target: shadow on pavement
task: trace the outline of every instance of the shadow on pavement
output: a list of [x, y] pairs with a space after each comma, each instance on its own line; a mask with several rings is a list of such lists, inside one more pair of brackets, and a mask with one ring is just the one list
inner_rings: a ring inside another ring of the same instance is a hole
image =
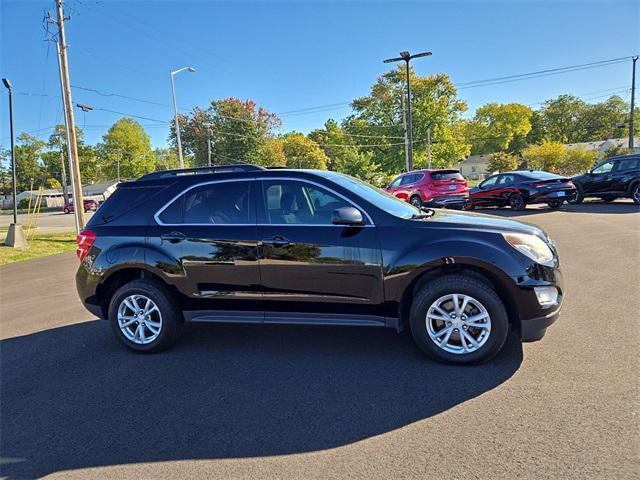
[[640, 207], [629, 200], [630, 201], [605, 202], [591, 201], [580, 204], [565, 204], [558, 210], [554, 210], [540, 205], [534, 205], [528, 206], [524, 211], [514, 211], [508, 208], [478, 208], [474, 209], [475, 212], [487, 214], [493, 214], [505, 217], [517, 217], [537, 215], [553, 212], [585, 213], [598, 214], [628, 214], [640, 212]]
[[0, 341], [2, 377], [1, 438], [2, 474], [10, 478], [34, 478], [61, 470], [142, 462], [263, 456], [313, 451], [349, 444], [435, 415], [492, 389], [509, 379], [522, 363], [522, 348], [515, 337], [510, 337], [502, 353], [490, 363], [473, 367], [455, 367], [430, 362], [416, 349], [409, 335], [381, 329], [234, 325], [188, 325], [180, 342], [171, 350], [154, 356], [130, 353], [116, 343], [106, 322], [96, 320]]

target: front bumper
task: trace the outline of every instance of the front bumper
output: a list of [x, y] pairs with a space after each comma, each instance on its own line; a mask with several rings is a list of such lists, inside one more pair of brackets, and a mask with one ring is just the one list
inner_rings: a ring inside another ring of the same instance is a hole
[[545, 335], [547, 327], [551, 326], [559, 317], [561, 308], [561, 304], [558, 308], [544, 316], [543, 316], [521, 321], [521, 340], [525, 342], [531, 342], [539, 340]]

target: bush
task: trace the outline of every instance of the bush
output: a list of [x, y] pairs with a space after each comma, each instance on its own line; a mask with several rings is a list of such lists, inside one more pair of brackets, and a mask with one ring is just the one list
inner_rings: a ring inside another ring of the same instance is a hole
[[[18, 208], [21, 209], [27, 209], [29, 206], [29, 199], [27, 198], [22, 198], [18, 203]], [[34, 202], [33, 199], [31, 203], [33, 206]]]
[[502, 172], [516, 170], [521, 160], [517, 157], [507, 153], [499, 152], [489, 155], [489, 161], [487, 166], [488, 172]]
[[589, 151], [578, 148], [567, 148], [563, 143], [546, 141], [539, 145], [533, 145], [528, 147], [523, 151], [523, 155], [527, 160], [529, 169], [542, 170], [562, 175], [573, 175], [584, 171], [591, 167], [595, 163], [597, 156], [597, 151]]

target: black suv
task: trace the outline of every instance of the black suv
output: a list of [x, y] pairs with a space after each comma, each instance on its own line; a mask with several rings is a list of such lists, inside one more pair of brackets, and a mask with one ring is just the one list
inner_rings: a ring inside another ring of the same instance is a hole
[[573, 181], [577, 189], [577, 195], [569, 203], [581, 203], [585, 197], [598, 197], [605, 201], [612, 201], [620, 197], [632, 199], [635, 204], [640, 204], [640, 155], [625, 155], [611, 158], [598, 164], [591, 170], [584, 174], [574, 177]]
[[250, 165], [229, 166], [153, 173], [134, 181], [120, 184], [78, 237], [78, 256], [81, 262], [76, 279], [79, 296], [89, 311], [110, 321], [115, 337], [132, 350], [150, 352], [169, 347], [178, 337], [185, 322], [222, 322], [341, 325], [391, 327], [398, 331], [409, 328], [419, 348], [436, 359], [456, 363], [471, 363], [489, 359], [502, 348], [510, 327], [523, 340], [538, 340], [558, 317], [564, 293], [555, 245], [541, 229], [518, 222], [476, 214], [416, 208], [352, 177], [328, 171], [268, 170]]

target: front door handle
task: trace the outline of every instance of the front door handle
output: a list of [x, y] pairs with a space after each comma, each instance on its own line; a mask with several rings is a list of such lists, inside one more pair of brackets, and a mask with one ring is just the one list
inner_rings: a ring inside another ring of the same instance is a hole
[[161, 235], [161, 239], [164, 240], [168, 241], [171, 243], [178, 243], [184, 240], [186, 236], [181, 232], [177, 232], [175, 231], [170, 233], [164, 234]]
[[291, 243], [287, 238], [280, 236], [275, 236], [273, 237], [264, 239], [260, 242], [263, 244], [269, 245], [273, 245], [275, 247], [284, 247], [290, 245]]

